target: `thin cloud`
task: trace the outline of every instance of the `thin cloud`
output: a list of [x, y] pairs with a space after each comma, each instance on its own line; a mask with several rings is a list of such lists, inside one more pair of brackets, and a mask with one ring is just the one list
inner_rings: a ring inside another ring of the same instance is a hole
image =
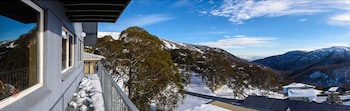
[[107, 27], [100, 27], [101, 29], [101, 31], [111, 31], [118, 32], [123, 30], [129, 27], [134, 26], [138, 26], [142, 27], [151, 25], [156, 24], [167, 21], [174, 19], [174, 17], [164, 14], [154, 14], [150, 15], [138, 15], [134, 17], [129, 18], [121, 21], [119, 21], [115, 24], [114, 25], [110, 25]]
[[293, 51], [297, 50], [304, 51], [311, 51], [319, 49], [332, 47], [337, 46], [350, 47], [350, 44], [349, 43], [341, 42], [331, 42], [329, 43], [322, 43], [310, 44], [307, 46], [299, 47], [284, 49], [282, 50], [287, 51]]
[[206, 34], [213, 35], [226, 34], [229, 32], [223, 31], [211, 31], [213, 32], [209, 32]]
[[209, 14], [213, 16], [219, 16], [228, 18], [229, 21], [236, 24], [243, 24], [245, 20], [248, 20], [253, 18], [262, 17], [275, 17], [293, 15], [309, 15], [319, 13], [324, 13], [332, 11], [330, 10], [335, 10], [350, 11], [350, 3], [342, 0], [328, 1], [306, 0], [272, 0], [254, 1], [250, 0], [246, 1], [245, 0], [241, 1], [231, 0], [225, 0], [221, 6], [217, 8], [210, 10]]
[[212, 0], [209, 0], [208, 3], [210, 4], [214, 4], [216, 3]]
[[309, 19], [300, 19], [298, 21], [300, 22], [304, 22], [308, 20]]
[[173, 4], [172, 7], [179, 7], [184, 6], [188, 4], [189, 0], [179, 0]]
[[124, 21], [121, 22], [126, 23], [128, 23], [125, 25], [132, 26], [145, 26], [155, 24], [169, 20], [173, 19], [174, 18], [167, 15], [161, 14], [152, 14], [154, 15], [150, 15], [142, 16], [143, 15], [136, 17], [127, 19]]
[[198, 11], [199, 15], [205, 15], [209, 13], [206, 11]]
[[329, 19], [328, 23], [332, 25], [346, 26], [350, 26], [350, 13], [345, 13], [347, 14], [340, 14], [333, 16]]
[[225, 38], [214, 42], [208, 42], [198, 43], [201, 45], [205, 45], [213, 47], [228, 49], [239, 48], [244, 48], [248, 46], [258, 46], [264, 44], [266, 44], [272, 41], [277, 40], [276, 38], [268, 37], [248, 37], [240, 35], [239, 36], [235, 36], [229, 37], [225, 36]]

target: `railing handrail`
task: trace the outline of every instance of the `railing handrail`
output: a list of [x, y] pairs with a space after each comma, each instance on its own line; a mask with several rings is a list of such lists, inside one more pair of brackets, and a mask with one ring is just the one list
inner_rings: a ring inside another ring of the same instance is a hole
[[0, 76], [2, 74], [6, 74], [14, 72], [19, 72], [24, 71], [30, 69], [28, 68], [23, 68], [19, 69], [15, 69], [13, 70], [0, 72]]
[[139, 110], [128, 97], [121, 89], [117, 83], [115, 82], [111, 76], [103, 66], [99, 60], [98, 65], [99, 66], [98, 70], [104, 71], [105, 76], [112, 82], [113, 87], [115, 87], [117, 92], [121, 95], [120, 96], [125, 104], [128, 106], [131, 111], [139, 111]]

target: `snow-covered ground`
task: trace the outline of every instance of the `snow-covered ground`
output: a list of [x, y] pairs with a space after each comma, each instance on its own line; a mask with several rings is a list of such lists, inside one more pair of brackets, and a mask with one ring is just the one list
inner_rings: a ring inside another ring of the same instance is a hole
[[204, 104], [208, 103], [212, 101], [211, 99], [207, 99], [194, 96], [189, 95], [185, 95], [185, 98], [183, 100], [179, 100], [178, 102], [179, 106], [174, 110], [177, 111], [183, 111], [188, 110], [201, 105]]
[[[189, 95], [185, 95], [185, 97], [183, 100], [179, 100], [178, 103], [179, 106], [174, 110], [176, 111], [180, 111], [191, 110], [191, 109], [207, 103], [213, 101], [210, 99], [206, 99], [194, 96]], [[196, 74], [192, 73], [191, 76], [191, 80], [189, 85], [184, 88], [186, 90], [192, 92], [194, 92], [202, 94], [216, 96], [206, 85], [203, 81], [201, 76], [199, 76]], [[193, 109], [192, 111], [194, 111]]]
[[[191, 73], [191, 79], [190, 84], [183, 88], [187, 91], [203, 94], [208, 95], [226, 98], [234, 98], [233, 91], [233, 90], [226, 85], [225, 85], [219, 89], [214, 92], [209, 89], [206, 85], [202, 79], [202, 77], [195, 73]], [[205, 104], [213, 101], [210, 99], [206, 99], [189, 95], [184, 95], [187, 97], [183, 100], [180, 100], [178, 104], [179, 105], [176, 111], [183, 111], [187, 110], [192, 111], [206, 111], [208, 110], [203, 110], [213, 108], [212, 105]], [[262, 90], [255, 88], [250, 87], [245, 89], [244, 88], [244, 92], [248, 94], [265, 95], [269, 95], [268, 97], [284, 99], [285, 98], [283, 94], [281, 94], [269, 91]], [[220, 109], [216, 109], [214, 110], [219, 110], [220, 111]]]
[[[316, 100], [316, 102], [321, 103], [326, 101], [327, 100], [327, 96], [318, 96]], [[341, 95], [339, 96], [341, 100], [343, 100], [350, 99], [350, 95]], [[345, 101], [347, 102], [343, 102], [343, 105], [348, 105], [349, 106], [350, 105], [350, 101]]]
[[206, 85], [203, 81], [201, 76], [197, 75], [199, 74], [192, 73], [191, 76], [190, 84], [184, 88], [186, 91], [198, 93], [208, 95], [216, 96], [217, 95], [213, 93]]
[[71, 102], [69, 102], [69, 106], [75, 111], [86, 111], [90, 110], [99, 111], [104, 111], [104, 100], [103, 100], [101, 84], [98, 76], [96, 75], [98, 74], [93, 74], [89, 75], [86, 75], [83, 77], [79, 86], [79, 90], [75, 93], [73, 94], [73, 98]]
[[191, 109], [185, 110], [186, 111], [232, 111], [224, 108], [222, 108], [214, 105], [208, 104], [202, 104], [202, 105], [195, 107]]

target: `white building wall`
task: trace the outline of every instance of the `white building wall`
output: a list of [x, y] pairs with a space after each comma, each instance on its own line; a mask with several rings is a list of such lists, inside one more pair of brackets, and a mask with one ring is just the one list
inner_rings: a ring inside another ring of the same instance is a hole
[[78, 44], [75, 44], [75, 48], [74, 55], [75, 57], [74, 66], [70, 69], [63, 73], [61, 72], [62, 58], [62, 39], [61, 35], [62, 31], [62, 26], [74, 34], [74, 36], [82, 40], [81, 33], [83, 32], [81, 23], [70, 23], [65, 15], [63, 6], [56, 1], [47, 0], [49, 1], [40, 1], [34, 2], [44, 9], [44, 31], [43, 64], [43, 84], [30, 93], [25, 95], [21, 97], [16, 101], [10, 103], [1, 109], [1, 111], [49, 111], [51, 110], [56, 111], [60, 111], [65, 110], [70, 100], [80, 81], [83, 76], [83, 61], [78, 62]]

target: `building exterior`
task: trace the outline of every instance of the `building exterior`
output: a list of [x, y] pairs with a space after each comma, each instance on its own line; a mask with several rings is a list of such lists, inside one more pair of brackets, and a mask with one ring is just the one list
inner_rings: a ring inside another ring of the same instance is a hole
[[84, 63], [84, 73], [87, 74], [94, 74], [98, 73], [96, 71], [98, 62], [105, 59], [105, 57], [103, 56], [90, 53], [85, 52], [83, 53]]
[[241, 106], [251, 108], [256, 109], [260, 111], [348, 111], [350, 110], [350, 106], [340, 105], [333, 105], [324, 103], [308, 102], [299, 101], [283, 99], [278, 99], [268, 98], [260, 96], [248, 96], [245, 100], [241, 105]]
[[[0, 31], [3, 35], [8, 32], [17, 32], [10, 36], [18, 37], [6, 40], [0, 39], [0, 86], [0, 111], [60, 111], [65, 110], [74, 93], [83, 75], [83, 69], [84, 65], [83, 56], [83, 45], [92, 45], [96, 43], [97, 31], [97, 22], [115, 22], [131, 0], [101, 1], [85, 1], [53, 0], [25, 0], [19, 1], [16, 0], [12, 1], [0, 1], [0, 15], [1, 27], [6, 27], [6, 31]], [[28, 30], [20, 32], [19, 29], [25, 28]], [[15, 34], [22, 33], [19, 35]]]
[[288, 99], [293, 100], [305, 101], [306, 102], [316, 101], [317, 95], [317, 94], [314, 88], [316, 87], [311, 85], [300, 83], [291, 83], [291, 84], [284, 86], [283, 85], [283, 89], [285, 96], [288, 96]]

